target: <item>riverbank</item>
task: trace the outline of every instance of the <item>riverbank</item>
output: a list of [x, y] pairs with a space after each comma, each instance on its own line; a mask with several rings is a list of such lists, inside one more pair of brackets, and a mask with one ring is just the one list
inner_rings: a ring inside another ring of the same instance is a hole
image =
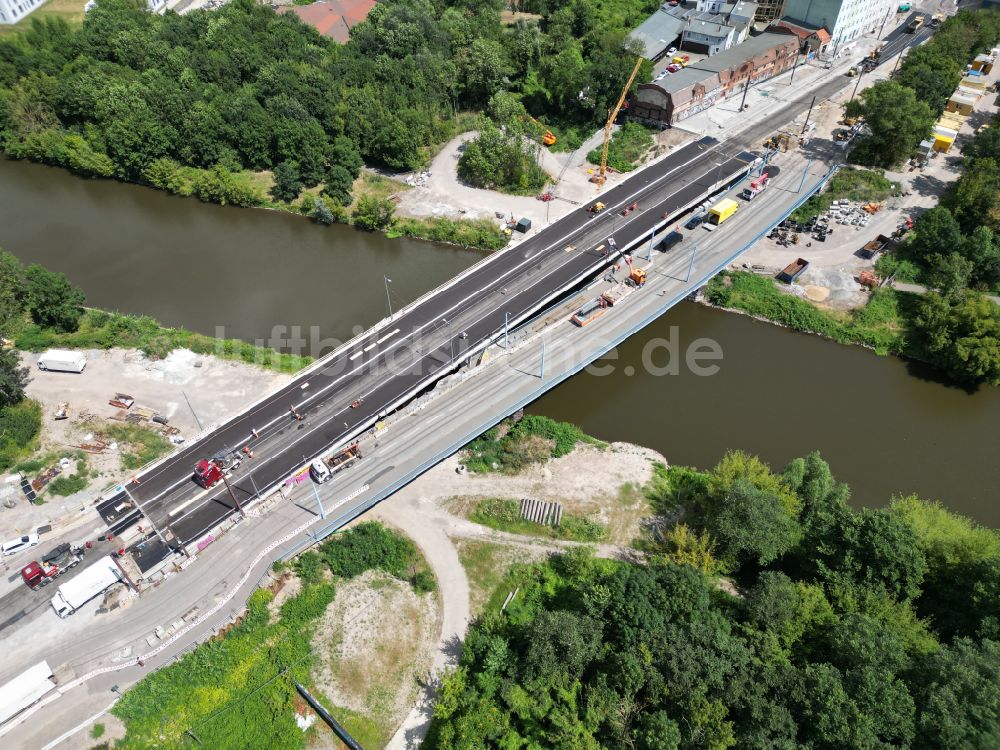
[[924, 363], [940, 372], [945, 382], [973, 389], [983, 384], [1000, 386], [1000, 358], [996, 353], [996, 342], [1000, 334], [1000, 309], [993, 300], [971, 291], [943, 296], [935, 292], [920, 293], [887, 287], [873, 289], [864, 305], [844, 311], [820, 307], [808, 300], [810, 288], [791, 284], [784, 290], [773, 279], [746, 272], [728, 271], [714, 278], [708, 283], [707, 296], [709, 302], [726, 310], [737, 311], [805, 333], [813, 333], [843, 344], [854, 344], [870, 349], [881, 355], [891, 354]]
[[15, 337], [15, 344], [18, 349], [37, 353], [49, 348], [80, 349], [136, 349], [152, 359], [163, 359], [176, 350], [185, 349], [197, 354], [209, 355], [287, 374], [298, 372], [312, 361], [312, 357], [301, 355], [282, 353], [270, 348], [257, 346], [244, 341], [212, 337], [181, 328], [165, 327], [149, 316], [123, 314], [87, 308], [76, 331], [64, 332], [28, 323]]

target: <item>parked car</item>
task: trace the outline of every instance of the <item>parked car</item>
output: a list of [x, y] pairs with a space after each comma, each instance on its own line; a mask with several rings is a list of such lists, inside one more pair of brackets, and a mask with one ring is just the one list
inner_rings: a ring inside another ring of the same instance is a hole
[[677, 72], [682, 69], [682, 65], [676, 63], [672, 63], [665, 68], [669, 73], [673, 73]]
[[696, 228], [703, 222], [705, 217], [704, 214], [699, 213], [692, 216], [685, 224], [685, 228], [692, 230]]
[[4, 542], [0, 548], [0, 553], [4, 556], [11, 555], [21, 551], [35, 546], [39, 544], [39, 535], [36, 533], [29, 533], [18, 538]]
[[672, 46], [668, 49], [666, 54], [671, 55], [675, 54], [677, 52], [677, 48], [673, 46]]

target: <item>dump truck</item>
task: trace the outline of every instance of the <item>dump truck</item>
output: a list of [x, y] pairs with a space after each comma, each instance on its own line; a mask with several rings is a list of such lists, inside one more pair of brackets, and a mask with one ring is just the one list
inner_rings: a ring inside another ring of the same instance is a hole
[[756, 178], [750, 181], [747, 187], [742, 191], [741, 196], [744, 200], [751, 201], [765, 189], [769, 183], [769, 175], [765, 172]]
[[736, 201], [729, 198], [725, 198], [717, 203], [709, 209], [709, 217], [707, 222], [705, 222], [706, 228], [713, 228], [720, 225], [736, 213], [739, 209], [739, 205]]
[[918, 31], [924, 24], [924, 16], [918, 15], [913, 18], [909, 23], [906, 29], [908, 33], [914, 33]]
[[605, 203], [598, 201], [591, 205], [587, 210], [592, 215], [602, 212], [605, 208]]
[[51, 601], [52, 608], [60, 618], [65, 618], [73, 614], [84, 605], [114, 585], [123, 581], [122, 573], [111, 556], [104, 556], [74, 578], [60, 586]]
[[242, 456], [236, 451], [219, 453], [210, 459], [203, 459], [198, 462], [194, 470], [194, 477], [196, 482], [205, 489], [209, 489], [238, 468], [242, 462]]
[[82, 373], [86, 366], [87, 361], [85, 355], [80, 352], [54, 349], [49, 349], [39, 357], [37, 364], [39, 369], [45, 371], [52, 371]]
[[315, 482], [322, 484], [332, 479], [334, 475], [348, 468], [361, 460], [362, 456], [360, 445], [354, 443], [325, 457], [318, 458], [311, 462], [309, 471], [312, 478]]
[[67, 542], [57, 546], [43, 557], [41, 563], [33, 561], [21, 569], [22, 580], [33, 591], [46, 585], [67, 570], [75, 567], [82, 562], [84, 552], [82, 548], [76, 547]]
[[798, 258], [788, 265], [778, 274], [777, 278], [781, 281], [791, 284], [804, 273], [810, 263], [802, 258]]

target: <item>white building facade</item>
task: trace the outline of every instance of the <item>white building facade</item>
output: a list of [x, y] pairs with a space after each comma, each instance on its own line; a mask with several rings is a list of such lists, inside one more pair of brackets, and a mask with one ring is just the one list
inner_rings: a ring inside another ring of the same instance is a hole
[[34, 10], [43, 4], [45, 0], [0, 0], [0, 23], [5, 24], [13, 24], [19, 21], [28, 15]]
[[838, 56], [854, 46], [857, 39], [866, 33], [879, 30], [885, 22], [888, 27], [899, 4], [896, 0], [786, 0], [783, 15], [786, 18], [816, 27], [825, 27], [829, 32], [832, 39], [827, 52], [832, 56]]

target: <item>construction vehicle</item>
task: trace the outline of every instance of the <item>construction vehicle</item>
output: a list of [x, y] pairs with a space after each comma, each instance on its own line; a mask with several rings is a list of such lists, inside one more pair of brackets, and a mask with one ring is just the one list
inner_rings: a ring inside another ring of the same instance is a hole
[[644, 59], [640, 55], [637, 59], [632, 72], [614, 108], [610, 111], [606, 122], [599, 170], [598, 174], [591, 177], [590, 181], [601, 187], [606, 181], [607, 159], [612, 127], [624, 103], [633, 82]]
[[759, 176], [751, 181], [747, 187], [742, 191], [741, 196], [744, 200], [751, 201], [765, 189], [769, 183], [770, 178], [766, 171]]
[[937, 28], [944, 20], [944, 14], [940, 13], [935, 13], [930, 22], [931, 28]]
[[116, 584], [123, 581], [123, 576], [118, 566], [111, 556], [105, 556], [68, 582], [61, 585], [51, 601], [52, 608], [61, 619], [73, 614], [85, 604]]
[[621, 216], [627, 216], [634, 211], [638, 209], [638, 205], [637, 202], [634, 202], [624, 208], [621, 212]]
[[635, 288], [640, 288], [645, 285], [647, 278], [647, 274], [645, 269], [636, 267], [634, 268], [630, 267], [630, 273], [626, 280], [626, 284]]
[[22, 579], [27, 586], [33, 590], [39, 589], [61, 575], [64, 571], [75, 567], [82, 562], [84, 550], [69, 543], [59, 545], [44, 556], [41, 562], [33, 561], [22, 568], [21, 573]]
[[243, 457], [236, 451], [217, 454], [210, 459], [203, 459], [199, 461], [194, 470], [195, 481], [205, 489], [209, 489], [221, 480], [240, 467]]
[[735, 201], [729, 198], [725, 198], [710, 208], [708, 221], [705, 222], [706, 228], [713, 228], [719, 226], [739, 210], [739, 204]]
[[603, 202], [597, 201], [587, 209], [589, 214], [594, 215], [603, 211], [606, 207]]
[[918, 15], [911, 20], [907, 26], [906, 31], [909, 33], [915, 33], [923, 26], [924, 22], [924, 16]]
[[546, 128], [540, 121], [530, 115], [526, 116], [540, 128], [544, 131], [540, 137], [542, 143], [546, 146], [552, 146], [557, 142], [557, 138], [550, 129]]
[[777, 276], [778, 280], [790, 284], [797, 280], [805, 271], [809, 267], [809, 262], [802, 258], [797, 258], [796, 260], [784, 268]]
[[320, 484], [327, 482], [336, 474], [353, 465], [363, 457], [358, 443], [355, 443], [325, 457], [318, 458], [311, 462], [309, 471], [313, 480]]

